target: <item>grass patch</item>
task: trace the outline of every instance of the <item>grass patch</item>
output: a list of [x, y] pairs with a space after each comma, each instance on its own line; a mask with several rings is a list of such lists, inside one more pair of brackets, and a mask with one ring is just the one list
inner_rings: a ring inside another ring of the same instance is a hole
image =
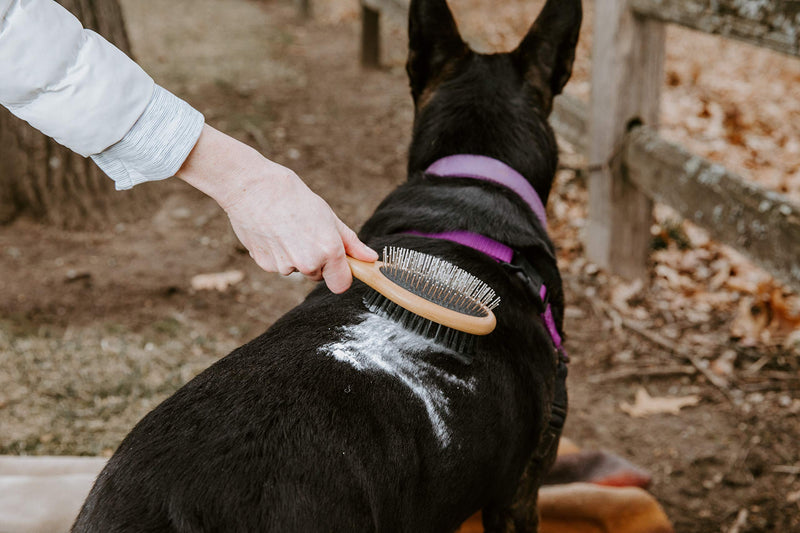
[[31, 332], [21, 335], [19, 329], [7, 321], [0, 322], [0, 418], [3, 429], [0, 454], [60, 454], [93, 455], [113, 450], [136, 422], [170, 394], [234, 347], [235, 342], [228, 337], [220, 338], [192, 328], [175, 319], [164, 319], [154, 323], [143, 332], [133, 333], [123, 326], [108, 323], [86, 328], [66, 328], [59, 336], [41, 337]]

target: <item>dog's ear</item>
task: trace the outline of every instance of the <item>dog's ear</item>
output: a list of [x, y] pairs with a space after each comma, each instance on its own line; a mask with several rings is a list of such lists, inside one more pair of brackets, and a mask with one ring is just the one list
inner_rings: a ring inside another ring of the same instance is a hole
[[409, 11], [409, 51], [406, 67], [410, 82], [412, 95], [416, 104], [419, 97], [428, 85], [438, 77], [448, 63], [465, 55], [470, 50], [461, 38], [455, 21], [445, 0], [411, 0]]
[[571, 74], [582, 17], [581, 0], [547, 0], [540, 14], [521, 43], [513, 53], [528, 82], [536, 89], [542, 92], [543, 104], [549, 113], [552, 106], [552, 99], [561, 92]]

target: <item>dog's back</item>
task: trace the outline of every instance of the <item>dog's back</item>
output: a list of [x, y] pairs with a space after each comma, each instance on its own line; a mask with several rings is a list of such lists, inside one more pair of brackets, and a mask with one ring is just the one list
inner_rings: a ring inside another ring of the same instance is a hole
[[[508, 464], [508, 458], [494, 456], [502, 446], [492, 441], [512, 432], [520, 413], [505, 413], [475, 390], [493, 387], [512, 406], [521, 405], [509, 376], [516, 365], [499, 350], [484, 356], [494, 358], [490, 376], [482, 376], [480, 361], [467, 366], [429, 339], [410, 333], [391, 320], [360, 310], [364, 288], [356, 287], [343, 300], [320, 289], [261, 336], [216, 363], [147, 415], [129, 434], [98, 479], [75, 527], [77, 531], [449, 531], [497, 488], [491, 486], [498, 465]], [[471, 501], [447, 501], [447, 494], [463, 492], [473, 486]], [[517, 376], [540, 394], [545, 388], [532, 385], [538, 380]], [[542, 413], [524, 413], [525, 417], [535, 421]], [[493, 421], [493, 431], [487, 431], [486, 420]]]
[[496, 332], [479, 339], [470, 365], [462, 356], [363, 308], [366, 288], [358, 282], [344, 295], [333, 295], [321, 286], [262, 335], [214, 364], [147, 415], [127, 436], [98, 479], [72, 530], [81, 532], [174, 531], [323, 531], [450, 532], [475, 511], [483, 508], [486, 531], [536, 530], [535, 497], [541, 478], [555, 455], [555, 448], [544, 440], [557, 383], [553, 342], [545, 324], [538, 320], [537, 299], [510, 270], [480, 252], [455, 243], [406, 234], [411, 229], [427, 233], [463, 229], [477, 232], [514, 248], [546, 282], [559, 329], [563, 304], [553, 248], [541, 223], [522, 200], [497, 185], [428, 176], [422, 171], [437, 158], [466, 151], [504, 160], [527, 178], [545, 202], [555, 170], [556, 147], [545, 117], [569, 75], [580, 19], [580, 0], [550, 0], [518, 51], [490, 57], [473, 53], [463, 44], [444, 0], [411, 2], [409, 72], [417, 112], [407, 183], [386, 199], [361, 233], [374, 249], [394, 244], [445, 258], [488, 283], [502, 299]]

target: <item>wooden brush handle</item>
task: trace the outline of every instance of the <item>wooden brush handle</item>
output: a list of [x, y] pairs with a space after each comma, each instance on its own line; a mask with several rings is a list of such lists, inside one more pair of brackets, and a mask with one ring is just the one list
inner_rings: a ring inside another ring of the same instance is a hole
[[393, 282], [380, 272], [380, 267], [384, 264], [379, 261], [372, 263], [364, 262], [348, 256], [347, 260], [354, 276], [385, 297], [405, 309], [428, 320], [456, 330], [475, 335], [485, 335], [493, 331], [496, 325], [496, 319], [491, 310], [486, 309], [487, 315], [483, 317], [470, 316], [441, 306], [411, 292]]

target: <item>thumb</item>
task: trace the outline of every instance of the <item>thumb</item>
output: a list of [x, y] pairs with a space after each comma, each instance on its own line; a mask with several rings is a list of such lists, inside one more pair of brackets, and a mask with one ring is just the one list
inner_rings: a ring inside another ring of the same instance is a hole
[[361, 241], [353, 230], [352, 230], [341, 221], [337, 221], [339, 232], [343, 242], [346, 254], [356, 259], [367, 262], [373, 262], [377, 261], [379, 257], [378, 253], [373, 250], [363, 243]]

